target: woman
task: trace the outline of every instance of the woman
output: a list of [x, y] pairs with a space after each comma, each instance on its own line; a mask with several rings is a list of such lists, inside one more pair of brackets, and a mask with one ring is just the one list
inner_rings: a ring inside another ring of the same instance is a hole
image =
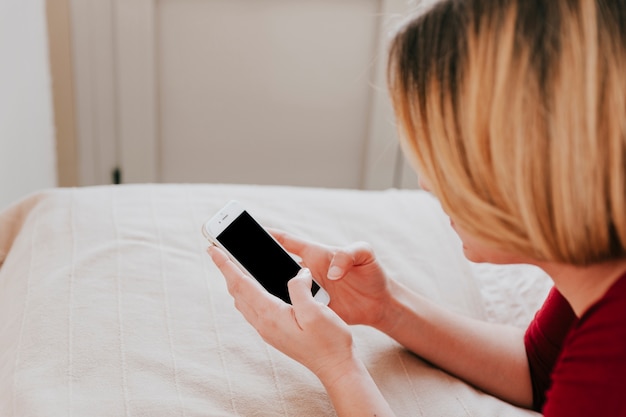
[[[322, 380], [339, 416], [393, 415], [391, 410], [353, 350], [352, 338], [347, 324], [366, 324], [381, 330], [418, 355], [478, 387], [513, 404], [540, 410], [547, 416], [626, 416], [626, 404], [622, 392], [626, 384], [626, 0], [443, 0], [421, 16], [407, 23], [393, 39], [389, 59], [389, 84], [404, 149], [418, 171], [422, 187], [438, 196], [462, 241], [466, 258], [475, 262], [535, 264], [545, 270], [555, 282], [552, 292], [526, 331], [477, 321], [443, 310], [386, 276], [368, 245], [357, 244], [344, 248], [331, 248], [280, 233], [274, 235], [290, 251], [300, 256], [307, 268], [289, 283], [293, 307], [272, 298], [214, 247], [208, 251], [225, 276], [238, 308], [267, 342], [306, 366]], [[311, 274], [325, 287], [332, 299], [328, 309], [314, 302], [310, 294]]]

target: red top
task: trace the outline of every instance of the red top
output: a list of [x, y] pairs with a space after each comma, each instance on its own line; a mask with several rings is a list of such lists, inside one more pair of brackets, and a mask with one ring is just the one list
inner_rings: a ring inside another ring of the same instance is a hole
[[527, 330], [524, 339], [529, 364], [533, 388], [534, 409], [543, 411], [545, 417], [626, 416], [626, 275], [624, 275], [594, 304], [578, 319], [565, 298], [554, 287]]

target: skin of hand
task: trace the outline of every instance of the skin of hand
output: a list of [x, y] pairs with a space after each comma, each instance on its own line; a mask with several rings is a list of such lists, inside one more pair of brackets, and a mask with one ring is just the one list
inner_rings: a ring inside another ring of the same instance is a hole
[[356, 361], [352, 336], [348, 325], [329, 308], [314, 300], [311, 293], [312, 278], [309, 269], [303, 269], [288, 284], [292, 305], [286, 303], [266, 291], [258, 282], [235, 265], [221, 249], [211, 245], [207, 251], [226, 279], [228, 290], [235, 300], [235, 306], [258, 332], [264, 341], [303, 365], [327, 383], [340, 376], [345, 370], [352, 369]]
[[377, 260], [373, 251], [369, 244], [362, 242], [357, 242], [340, 248], [318, 244], [275, 229], [268, 230], [285, 249], [301, 258], [301, 264], [310, 270], [314, 278], [330, 295], [329, 307], [341, 317], [348, 324], [363, 324], [378, 328], [385, 320], [387, 311], [386, 306], [391, 300], [390, 282]]
[[[453, 313], [386, 277], [371, 248], [367, 244], [357, 243], [341, 248], [330, 247], [307, 241], [280, 231], [270, 230], [273, 236], [290, 252], [299, 256], [306, 267], [310, 268], [316, 280], [329, 293], [331, 301], [329, 305], [346, 323], [369, 325], [389, 335], [412, 352], [457, 376], [509, 402], [528, 407], [532, 402], [529, 371], [523, 341], [523, 330], [476, 320]], [[336, 266], [340, 274], [335, 274]]]
[[310, 269], [317, 282], [330, 294], [331, 302], [327, 308], [313, 300], [310, 292], [311, 276], [306, 271], [289, 283], [293, 306], [288, 305], [265, 291], [255, 280], [244, 273], [220, 250], [212, 247], [209, 252], [227, 279], [229, 290], [235, 298], [237, 307], [267, 342], [307, 367], [320, 378], [340, 416], [366, 415], [377, 409], [373, 415], [389, 415], [393, 414], [362, 363], [354, 354], [352, 340], [346, 323], [370, 325], [386, 333], [411, 351], [442, 368], [480, 388], [509, 402], [528, 407], [532, 402], [529, 370], [523, 343], [523, 330], [476, 320], [453, 313], [412, 292], [386, 276], [368, 244], [358, 243], [339, 248], [317, 244], [276, 230], [269, 231], [290, 252], [300, 257], [304, 266]]

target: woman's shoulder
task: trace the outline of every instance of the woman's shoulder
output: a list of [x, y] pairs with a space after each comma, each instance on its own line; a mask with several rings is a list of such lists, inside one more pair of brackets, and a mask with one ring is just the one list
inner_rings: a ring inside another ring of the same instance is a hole
[[[602, 365], [614, 359], [616, 365], [626, 369], [626, 273], [611, 286], [602, 298], [592, 305], [574, 325], [570, 330], [563, 347], [562, 361], [566, 360], [570, 363], [585, 363], [585, 359], [593, 360], [596, 365]], [[622, 374], [622, 378], [626, 378], [626, 374]], [[603, 359], [598, 361], [597, 357]]]
[[[602, 298], [595, 303], [583, 314], [570, 335], [573, 343], [577, 339], [592, 336], [596, 337], [601, 335], [607, 337], [617, 338], [617, 334], [625, 334], [626, 330], [626, 273], [607, 290]], [[626, 337], [620, 340], [626, 345]]]
[[571, 416], [596, 415], [626, 416], [626, 403], [623, 399], [623, 388], [626, 384], [626, 274], [612, 286], [602, 298], [586, 311], [570, 330], [552, 375], [552, 386], [547, 395], [546, 407], [543, 412], [547, 415], [567, 415]]

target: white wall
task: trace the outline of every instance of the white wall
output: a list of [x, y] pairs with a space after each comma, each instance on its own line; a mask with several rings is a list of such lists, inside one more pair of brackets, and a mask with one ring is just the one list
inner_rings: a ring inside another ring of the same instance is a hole
[[51, 91], [45, 11], [45, 0], [0, 0], [0, 209], [4, 208], [13, 201], [35, 190], [55, 186], [57, 182], [55, 166], [55, 148]]

